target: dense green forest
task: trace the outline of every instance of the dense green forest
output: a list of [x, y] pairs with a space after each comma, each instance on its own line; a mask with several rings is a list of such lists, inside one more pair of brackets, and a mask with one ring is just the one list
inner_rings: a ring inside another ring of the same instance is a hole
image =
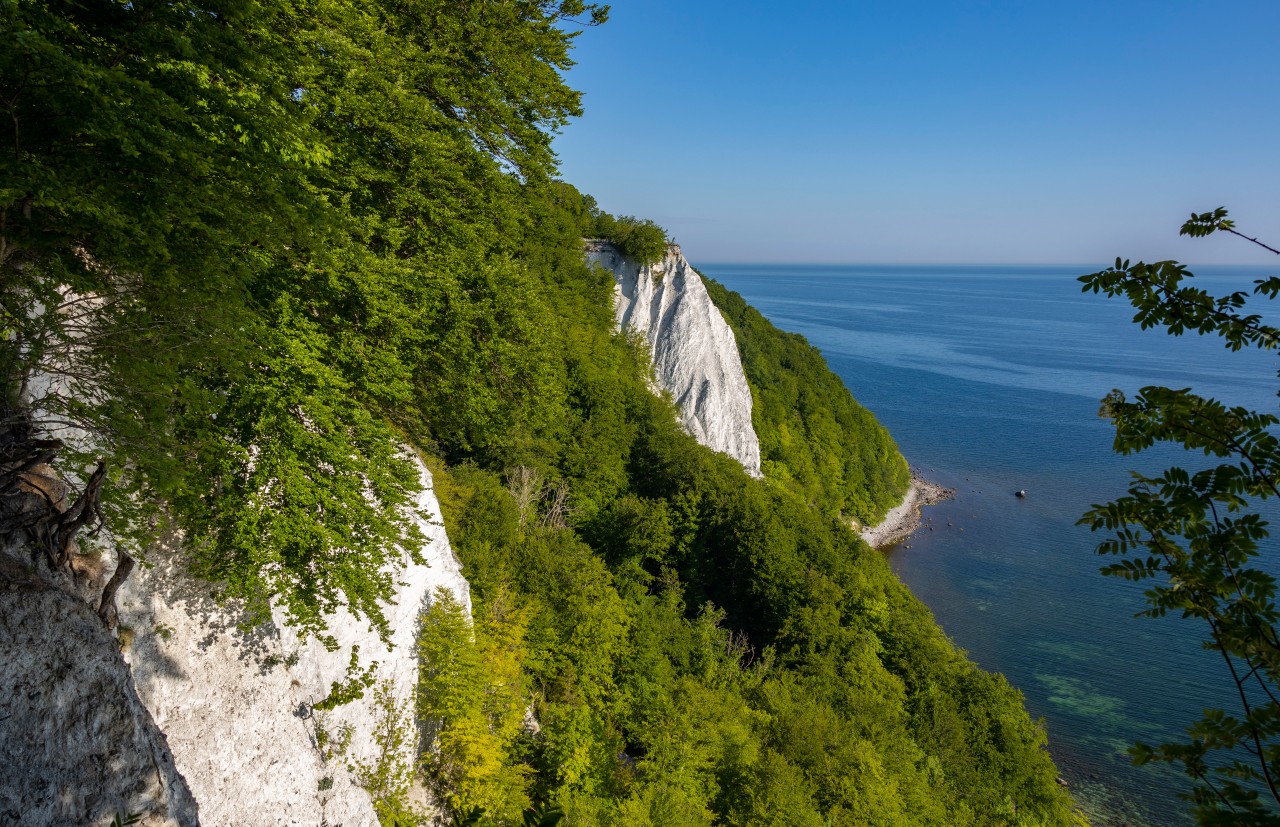
[[[422, 542], [401, 513], [417, 485], [409, 448], [431, 463], [446, 522], [474, 591], [473, 619], [442, 595], [423, 618], [417, 720], [432, 742], [420, 769], [450, 808], [512, 825], [528, 807], [562, 806], [569, 825], [1056, 825], [1073, 823], [1070, 803], [1016, 690], [968, 662], [844, 520], [880, 515], [903, 485], [905, 466], [887, 437], [800, 339], [776, 332], [731, 293], [711, 287], [737, 332], [754, 394], [770, 482], [752, 481], [736, 463], [697, 444], [679, 428], [670, 402], [649, 392], [647, 354], [613, 330], [611, 276], [584, 265], [580, 239], [603, 234], [645, 259], [664, 241], [652, 222], [613, 218], [557, 177], [550, 137], [581, 105], [562, 78], [578, 28], [603, 22], [606, 9], [573, 1], [342, 0], [6, 0], [0, 74], [7, 127], [0, 159], [0, 271], [6, 430], [80, 428], [91, 440], [65, 444], [61, 467], [73, 476], [101, 453], [111, 474], [103, 506], [117, 538], [143, 557], [156, 535], [180, 527], [190, 569], [262, 616], [273, 601], [303, 630], [324, 637], [323, 612], [345, 603], [380, 627], [399, 552]], [[413, 821], [400, 784], [374, 789], [385, 823]]]

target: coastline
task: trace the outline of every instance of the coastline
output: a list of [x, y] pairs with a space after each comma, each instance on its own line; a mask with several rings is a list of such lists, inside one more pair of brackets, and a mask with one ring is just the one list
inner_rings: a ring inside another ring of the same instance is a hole
[[921, 508], [952, 499], [955, 495], [955, 491], [927, 480], [912, 470], [910, 486], [902, 502], [890, 510], [881, 522], [874, 526], [859, 529], [860, 536], [874, 549], [884, 549], [908, 538], [922, 524]]

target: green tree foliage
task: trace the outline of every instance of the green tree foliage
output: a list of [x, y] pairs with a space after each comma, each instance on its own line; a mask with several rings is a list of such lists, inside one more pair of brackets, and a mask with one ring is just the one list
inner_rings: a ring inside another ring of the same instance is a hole
[[533, 708], [542, 727], [524, 758], [532, 772], [532, 799], [558, 801], [578, 824], [1070, 824], [1074, 818], [1044, 748], [1044, 734], [1022, 710], [1021, 697], [1002, 679], [977, 671], [938, 631], [927, 611], [898, 584], [881, 556], [862, 545], [843, 523], [817, 515], [788, 491], [752, 481], [735, 462], [704, 448], [681, 432], [667, 403], [643, 390], [644, 372], [623, 361], [616, 381], [637, 387], [623, 407], [631, 426], [613, 431], [610, 450], [626, 452], [627, 489], [593, 516], [575, 515], [563, 527], [535, 517], [554, 505], [556, 487], [540, 484], [530, 506], [525, 475], [462, 466], [437, 477], [451, 537], [466, 566], [474, 595], [504, 589], [530, 613], [525, 658]]
[[421, 664], [416, 706], [418, 718], [429, 739], [428, 772], [441, 786], [451, 792], [451, 804], [458, 810], [477, 808], [501, 820], [514, 817], [527, 807], [525, 769], [512, 757], [522, 730], [526, 691], [521, 670], [527, 621], [525, 614], [511, 606], [508, 594], [500, 591], [485, 605], [477, 605], [475, 624], [448, 590], [441, 588], [433, 595], [431, 608], [423, 614], [417, 653]]
[[614, 217], [606, 213], [598, 212], [592, 227], [592, 236], [611, 241], [624, 256], [641, 263], [652, 263], [662, 258], [670, 242], [665, 231], [651, 220], [643, 220], [630, 216]]
[[68, 424], [90, 435], [83, 455], [106, 453], [116, 480], [106, 498], [116, 531], [144, 544], [161, 516], [172, 516], [192, 539], [192, 567], [262, 615], [272, 597], [302, 628], [318, 633], [323, 613], [343, 603], [382, 627], [379, 605], [393, 578], [375, 574], [421, 541], [399, 513], [419, 484], [391, 437], [398, 430], [445, 452], [506, 452], [558, 426], [560, 409], [544, 365], [554, 330], [545, 307], [530, 299], [529, 272], [513, 259], [532, 216], [526, 191], [544, 187], [554, 171], [550, 132], [580, 111], [579, 95], [561, 82], [576, 24], [602, 22], [607, 9], [571, 0], [522, 3], [242, 2], [40, 2], [13, 0], [3, 5], [0, 80], [8, 123], [0, 167], [0, 271], [2, 275], [6, 417], [38, 414], [47, 428]]
[[[319, 636], [325, 612], [345, 604], [385, 631], [379, 600], [391, 590], [397, 561], [422, 543], [402, 510], [420, 486], [408, 450], [429, 454], [448, 526], [474, 588], [475, 620], [441, 594], [423, 619], [416, 717], [429, 743], [427, 771], [448, 802], [500, 824], [554, 821], [553, 801], [574, 825], [1069, 824], [1070, 806], [1015, 691], [966, 662], [876, 555], [849, 532], [846, 518], [873, 519], [901, 495], [906, 469], [891, 443], [808, 348], [717, 294], [740, 332], [775, 484], [763, 484], [682, 432], [670, 402], [650, 393], [648, 355], [613, 330], [612, 278], [583, 262], [581, 238], [606, 236], [639, 260], [662, 255], [667, 235], [650, 222], [610, 216], [555, 176], [550, 133], [579, 110], [579, 96], [561, 82], [577, 27], [602, 20], [605, 8], [569, 0], [519, 2], [340, 0], [5, 0], [0, 104], [8, 118], [0, 164], [0, 301], [6, 416], [36, 416], [46, 429], [68, 424], [89, 434], [82, 451], [107, 454], [114, 478], [106, 500], [114, 531], [140, 545], [174, 524], [184, 532], [189, 567], [263, 616], [272, 604]], [[401, 818], [402, 767], [366, 767], [386, 819]], [[369, 688], [370, 666], [354, 661], [333, 702]], [[384, 743], [402, 744], [391, 714]]]
[[790, 490], [827, 515], [854, 518], [864, 525], [875, 524], [888, 510], [899, 503], [909, 484], [910, 472], [893, 439], [872, 415], [855, 401], [841, 381], [827, 366], [821, 354], [800, 335], [778, 330], [738, 294], [704, 277], [709, 293], [733, 329], [753, 397], [753, 424], [761, 443], [762, 469], [767, 479]]
[[[1269, 533], [1258, 504], [1280, 493], [1280, 445], [1274, 432], [1280, 419], [1269, 413], [1229, 406], [1186, 389], [1143, 387], [1132, 400], [1116, 389], [1103, 400], [1101, 413], [1116, 426], [1115, 451], [1128, 455], [1165, 442], [1211, 457], [1218, 463], [1196, 471], [1174, 466], [1154, 476], [1136, 473], [1126, 496], [1092, 508], [1080, 522], [1113, 535], [1098, 546], [1098, 553], [1124, 558], [1102, 569], [1104, 574], [1149, 583], [1143, 616], [1160, 617], [1173, 613], [1207, 625], [1206, 646], [1219, 652], [1237, 692], [1188, 728], [1188, 741], [1157, 745], [1137, 744], [1131, 751], [1137, 764], [1158, 761], [1181, 765], [1195, 783], [1190, 799], [1200, 824], [1280, 824], [1280, 639], [1277, 632], [1276, 579], [1259, 566], [1258, 556]], [[1189, 331], [1219, 337], [1229, 350], [1278, 348], [1280, 332], [1248, 303], [1280, 295], [1280, 278], [1258, 279], [1251, 290], [1216, 297], [1187, 283], [1194, 275], [1177, 262], [1135, 263], [1118, 260], [1112, 268], [1082, 277], [1083, 290], [1126, 298], [1137, 310], [1133, 320], [1145, 328], [1162, 327], [1174, 337]], [[1182, 234], [1196, 237], [1228, 231], [1274, 252], [1279, 252], [1236, 231], [1224, 208], [1194, 215], [1183, 225]]]
[[617, 246], [624, 255], [638, 262], [650, 263], [660, 260], [671, 242], [666, 231], [653, 221], [632, 216], [614, 216], [602, 210], [592, 196], [580, 193], [570, 185], [560, 182], [555, 197], [555, 203], [562, 216], [571, 221], [583, 238], [607, 240]]
[[409, 793], [416, 775], [416, 735], [412, 699], [397, 696], [393, 682], [378, 683], [374, 690], [373, 701], [377, 717], [373, 734], [378, 753], [375, 759], [369, 763], [358, 762], [352, 768], [360, 784], [370, 795], [380, 824], [391, 826], [408, 827], [424, 820], [421, 812], [409, 804]]

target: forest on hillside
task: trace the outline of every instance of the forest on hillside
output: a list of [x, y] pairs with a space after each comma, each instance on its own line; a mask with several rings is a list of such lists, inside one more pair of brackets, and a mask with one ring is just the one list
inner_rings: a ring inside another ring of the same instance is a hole
[[558, 177], [551, 136], [580, 110], [580, 96], [562, 80], [580, 28], [605, 22], [606, 8], [571, 0], [127, 0], [9, 0], [3, 5], [0, 104], [8, 118], [0, 160], [0, 262], [5, 434], [64, 437], [60, 468], [75, 481], [104, 456], [103, 513], [116, 537], [143, 561], [154, 538], [180, 527], [189, 569], [262, 619], [275, 604], [303, 631], [324, 638], [323, 614], [344, 604], [380, 629], [400, 550], [423, 542], [402, 512], [418, 483], [407, 449], [426, 456], [475, 600], [472, 619], [442, 595], [423, 617], [421, 686], [411, 718], [431, 738], [420, 767], [390, 768], [370, 788], [385, 825], [414, 823], [406, 785], [420, 774], [461, 821], [516, 825], [529, 808], [562, 808], [568, 825], [1066, 825], [1076, 819], [1044, 747], [1045, 736], [1004, 678], [977, 670], [847, 524], [876, 518], [902, 494], [906, 467], [890, 439], [800, 338], [779, 333], [732, 294], [711, 287], [740, 339], [768, 472], [762, 483], [680, 431], [670, 402], [649, 392], [647, 353], [613, 330], [612, 277], [583, 263], [581, 238], [605, 234], [642, 258], [662, 240], [653, 223], [612, 217]]

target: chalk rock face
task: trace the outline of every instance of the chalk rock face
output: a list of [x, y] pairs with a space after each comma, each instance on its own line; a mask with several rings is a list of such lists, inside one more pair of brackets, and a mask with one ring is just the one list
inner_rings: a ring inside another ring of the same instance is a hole
[[[445, 587], [470, 611], [469, 588], [445, 534], [429, 471], [416, 457], [424, 488], [415, 507], [415, 519], [430, 542], [424, 551], [426, 566], [407, 562], [397, 577], [396, 605], [384, 607], [392, 631], [390, 648], [362, 621], [345, 612], [327, 618], [329, 631], [340, 645], [331, 653], [316, 640], [300, 640], [279, 616], [274, 624], [246, 633], [237, 628], [235, 613], [215, 605], [208, 586], [182, 573], [176, 565], [157, 554], [154, 567], [140, 572], [119, 595], [121, 622], [131, 628], [134, 640], [128, 654], [140, 695], [168, 739], [177, 766], [191, 787], [205, 825], [342, 825], [346, 827], [378, 827], [369, 797], [356, 783], [360, 765], [372, 766], [381, 752], [373, 733], [386, 714], [370, 689], [358, 700], [324, 713], [312, 708], [347, 676], [353, 649], [357, 647], [362, 668], [376, 662], [375, 677], [410, 714], [418, 669], [414, 644], [418, 616], [437, 586]], [[417, 737], [410, 737], [405, 750], [415, 749]]]
[[590, 240], [586, 247], [587, 260], [611, 271], [615, 279], [615, 315], [618, 329], [642, 334], [649, 342], [657, 385], [671, 394], [678, 407], [684, 428], [702, 444], [736, 459], [752, 476], [761, 477], [759, 443], [751, 421], [752, 401], [733, 332], [711, 300], [702, 281], [676, 245], [669, 246], [661, 262], [645, 266], [624, 256], [610, 243]]
[[81, 597], [51, 584], [21, 560], [22, 551], [12, 550], [14, 557], [0, 550], [0, 825], [109, 825], [115, 816], [141, 815], [144, 827], [194, 827], [199, 824], [196, 805], [159, 729], [136, 693], [129, 668], [121, 656], [114, 636]]

